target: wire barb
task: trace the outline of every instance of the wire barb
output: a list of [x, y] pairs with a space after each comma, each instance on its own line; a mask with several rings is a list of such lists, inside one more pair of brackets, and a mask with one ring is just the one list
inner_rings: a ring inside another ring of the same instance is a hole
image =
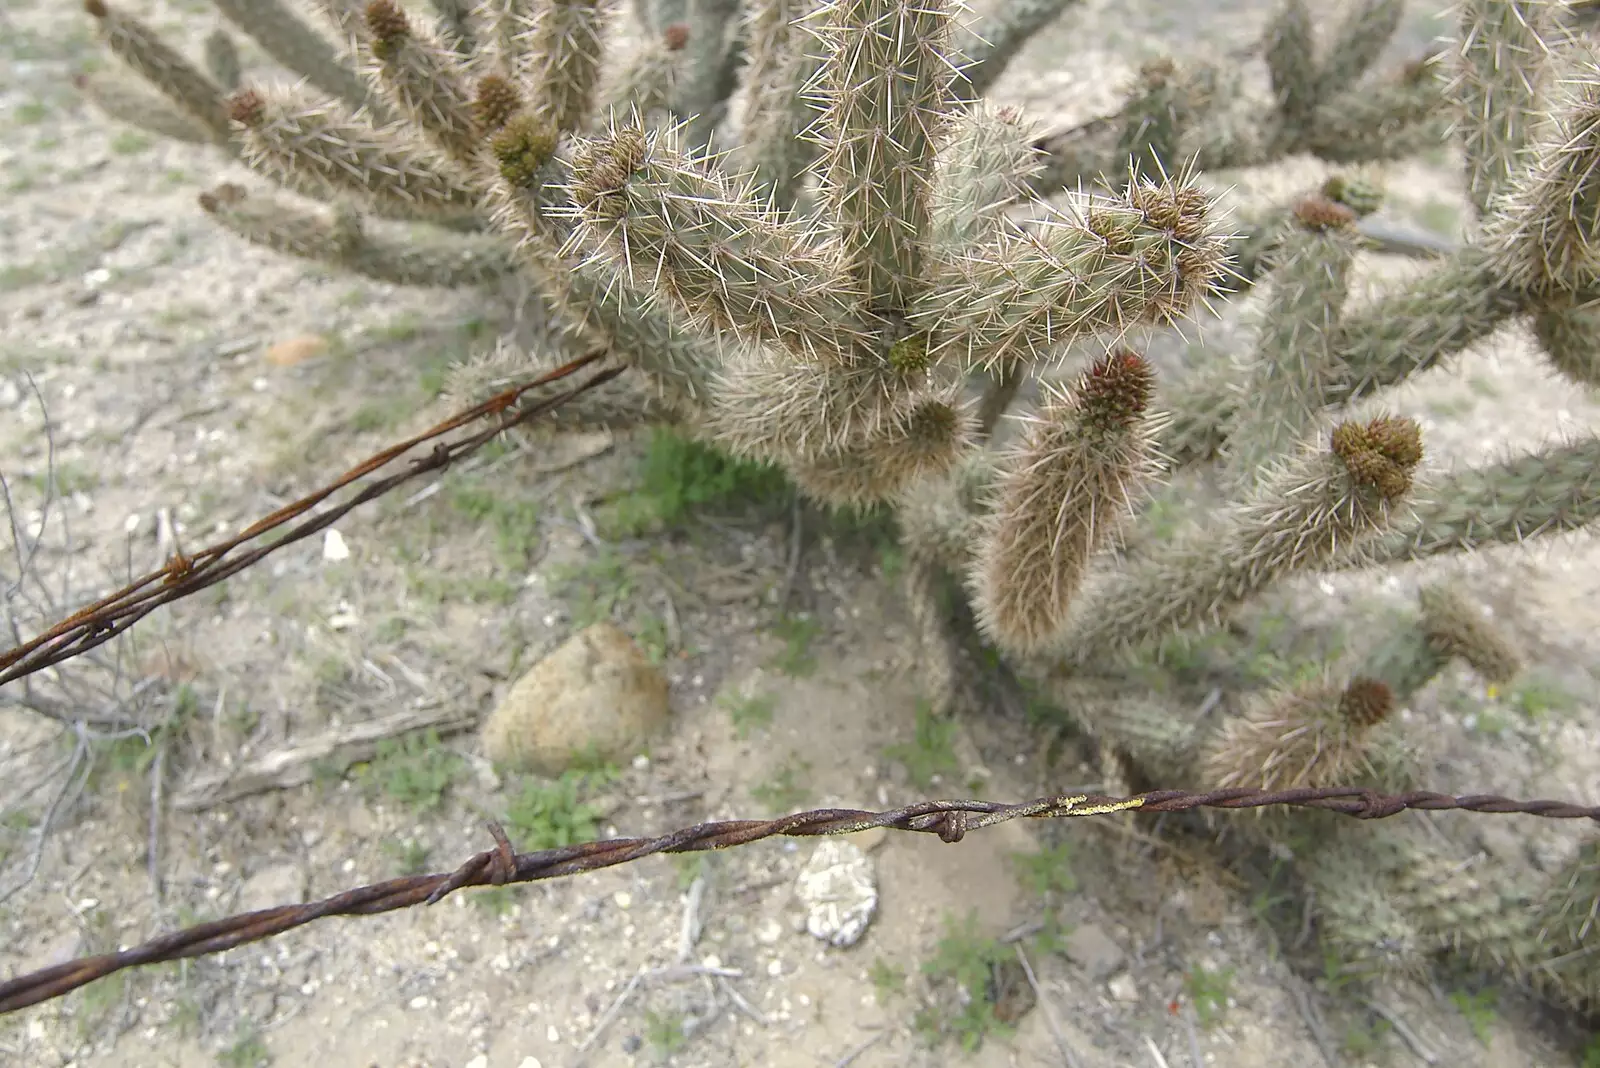
[[1456, 796], [1420, 791], [1385, 796], [1366, 788], [1328, 787], [1270, 791], [1242, 788], [1197, 792], [1177, 790], [1153, 791], [1122, 798], [1087, 794], [1051, 796], [1017, 804], [972, 800], [928, 800], [892, 810], [818, 809], [772, 819], [707, 822], [652, 838], [614, 838], [517, 855], [500, 825], [488, 825], [496, 848], [473, 855], [454, 872], [399, 878], [353, 889], [316, 902], [250, 912], [166, 934], [126, 951], [74, 960], [0, 983], [0, 1016], [51, 999], [125, 969], [216, 953], [274, 936], [329, 916], [372, 915], [437, 901], [464, 887], [546, 880], [613, 867], [651, 855], [724, 849], [775, 837], [809, 837], [855, 833], [877, 827], [934, 834], [947, 843], [959, 842], [967, 832], [1020, 818], [1076, 818], [1130, 811], [1165, 813], [1203, 808], [1244, 809], [1279, 805], [1323, 809], [1362, 819], [1386, 818], [1411, 809], [1530, 815], [1544, 818], [1600, 820], [1600, 807], [1549, 800], [1521, 801], [1493, 795]]

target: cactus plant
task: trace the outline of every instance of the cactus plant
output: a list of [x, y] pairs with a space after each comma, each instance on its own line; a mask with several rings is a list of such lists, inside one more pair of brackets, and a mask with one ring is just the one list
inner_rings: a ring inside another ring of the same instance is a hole
[[[1485, 467], [1432, 475], [1412, 420], [1347, 410], [1521, 318], [1534, 320], [1555, 367], [1592, 383], [1593, 208], [1595, 62], [1558, 36], [1566, 5], [1538, 0], [1466, 0], [1455, 56], [1367, 78], [1400, 15], [1395, 0], [1361, 0], [1329, 35], [1300, 0], [1285, 2], [1263, 40], [1274, 95], [1253, 101], [1226, 65], [1187, 58], [1146, 63], [1119, 111], [1061, 135], [1036, 136], [1018, 114], [970, 99], [1061, 3], [1014, 0], [990, 46], [963, 67], [954, 9], [942, 0], [751, 0], [741, 21], [710, 1], [634, 9], [644, 40], [609, 68], [600, 53], [606, 11], [590, 0], [486, 0], [469, 12], [449, 3], [433, 28], [392, 0], [319, 0], [348, 53], [333, 69], [307, 25], [265, 3], [234, 23], [309, 80], [297, 88], [224, 87], [105, 0], [87, 0], [112, 49], [169, 101], [146, 122], [221, 145], [289, 192], [327, 201], [325, 209], [262, 210], [258, 193], [211, 192], [202, 206], [247, 240], [392, 280], [456, 285], [513, 279], [561, 328], [551, 345], [604, 348], [640, 388], [597, 395], [573, 420], [669, 419], [728, 452], [781, 464], [802, 490], [827, 505], [887, 504], [898, 512], [908, 554], [907, 590], [941, 708], [954, 711], [959, 640], [934, 601], [949, 574], [964, 579], [982, 634], [1075, 725], [1144, 781], [1165, 785], [1417, 782], [1416, 755], [1389, 715], [1457, 657], [1491, 677], [1515, 672], [1515, 652], [1453, 592], [1430, 590], [1371, 647], [1254, 693], [1224, 695], [1216, 715], [1197, 716], [1162, 656], [1169, 642], [1225, 629], [1250, 600], [1299, 575], [1417, 559], [1586, 526], [1600, 514], [1600, 446], [1591, 438]], [[1401, 829], [1358, 824], [1302, 840], [1299, 861], [1331, 943], [1364, 967], [1407, 968], [1444, 949], [1487, 955], [1565, 999], [1596, 998], [1592, 845], [1556, 883], [1525, 872], [1464, 876], [1455, 847]], [[1435, 137], [1446, 101], [1453, 110], [1484, 232], [1425, 273], [1354, 309], [1345, 299], [1374, 189], [1348, 176], [1228, 230], [1195, 171], [1254, 165], [1303, 151], [1340, 163], [1405, 155]], [[1176, 383], [1158, 377], [1135, 341], [1260, 278], [1264, 308], [1251, 351], [1203, 363]], [[1012, 446], [1005, 414], [1027, 378], [1045, 379], [1077, 346], [1095, 353], [1072, 385], [1047, 385]], [[738, 151], [711, 156], [730, 91], [730, 56], [741, 58], [746, 91]], [[502, 348], [462, 370], [463, 392], [552, 357]], [[432, 236], [399, 243], [366, 216], [431, 221]], [[977, 371], [990, 378], [978, 413], [965, 386]], [[1508, 915], [1549, 889], [1560, 903]]]

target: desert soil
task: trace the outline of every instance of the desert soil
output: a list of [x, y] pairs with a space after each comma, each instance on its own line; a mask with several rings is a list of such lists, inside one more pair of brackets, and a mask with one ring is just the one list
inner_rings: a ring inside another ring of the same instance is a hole
[[[0, 904], [0, 974], [18, 974], [207, 918], [322, 896], [402, 870], [447, 870], [488, 844], [483, 822], [507, 812], [524, 783], [490, 770], [472, 730], [444, 732], [453, 776], [424, 811], [354, 771], [218, 804], [196, 800], [196, 785], [309, 738], [403, 712], [472, 725], [519, 674], [598, 611], [657, 645], [672, 685], [673, 724], [593, 792], [600, 834], [636, 834], [811, 805], [893, 806], [932, 794], [1018, 799], [1099, 782], [1071, 746], [1052, 764], [1019, 709], [1007, 701], [958, 723], [953, 769], [923, 788], [891, 751], [915, 736], [918, 684], [891, 551], [864, 533], [806, 511], [797, 565], [788, 503], [698, 515], [670, 534], [597, 548], [581, 520], [631, 484], [645, 436], [618, 434], [518, 448], [419, 483], [338, 522], [347, 560], [313, 539], [199, 597], [153, 614], [104, 658], [67, 665], [46, 688], [78, 707], [161, 715], [183, 696], [188, 724], [155, 761], [102, 759], [63, 802], [30, 883]], [[793, 883], [814, 842], [768, 842], [686, 863], [660, 858], [559, 882], [457, 894], [442, 904], [374, 918], [328, 921], [223, 955], [133, 972], [0, 1020], [0, 1063], [31, 1066], [350, 1065], [510, 1068], [631, 1065], [1081, 1065], [1085, 1068], [1419, 1063], [1565, 1068], [1585, 1042], [1578, 1021], [1483, 975], [1450, 973], [1353, 992], [1328, 986], [1269, 906], [1273, 887], [1221, 867], [1192, 830], [1173, 837], [1144, 817], [1064, 826], [1003, 825], [953, 846], [912, 834], [861, 840], [876, 870], [880, 907], [860, 944], [836, 950], [798, 929]], [[10, 0], [0, 15], [0, 463], [24, 523], [37, 525], [51, 464], [59, 490], [34, 568], [52, 593], [24, 628], [269, 511], [438, 416], [442, 369], [490, 343], [510, 311], [481, 293], [391, 289], [247, 246], [216, 230], [194, 204], [199, 187], [242, 176], [208, 150], [151, 140], [102, 119], [78, 100], [69, 78], [100, 55], [79, 4]], [[1599, 798], [1600, 556], [1589, 539], [1472, 559], [1464, 572], [1565, 694], [1559, 715], [1536, 720], [1497, 707], [1460, 672], [1434, 685], [1410, 709], [1459, 741], [1438, 789]], [[1141, 59], [1166, 50], [1238, 46], [1260, 28], [1261, 3], [1130, 4], [1093, 0], [1040, 36], [995, 93], [1052, 121], [1093, 115]], [[1600, 426], [1600, 403], [1542, 369], [1527, 340], [1513, 331], [1384, 402], [1420, 418], [1438, 463], [1474, 461]], [[925, 1043], [917, 1012], [957, 1013], [956, 996], [922, 974], [952, 922], [1026, 952], [1043, 996], [974, 1051]], [[73, 748], [46, 719], [0, 705], [0, 801], [46, 776]], [[1452, 233], [1466, 219], [1450, 157], [1389, 168], [1395, 219]], [[1420, 577], [1413, 570], [1304, 583], [1285, 596], [1309, 617], [1363, 598], [1401, 598]], [[0, 828], [0, 893], [24, 876], [57, 773]], [[129, 3], [193, 48], [212, 24], [200, 2]], [[1297, 159], [1239, 183], [1251, 193], [1310, 187], [1322, 165]], [[1483, 828], [1489, 862], [1522, 863], [1528, 820]], [[1066, 858], [1045, 896], [1025, 884], [1017, 857], [1048, 848]], [[1395, 51], [1409, 54], [1441, 28], [1420, 4]], [[1074, 938], [1072, 957], [1038, 941], [1048, 920]], [[735, 727], [731, 707], [769, 706], [771, 723]], [[1228, 975], [1206, 1000], [1194, 978]], [[1373, 260], [1375, 279], [1415, 268]]]

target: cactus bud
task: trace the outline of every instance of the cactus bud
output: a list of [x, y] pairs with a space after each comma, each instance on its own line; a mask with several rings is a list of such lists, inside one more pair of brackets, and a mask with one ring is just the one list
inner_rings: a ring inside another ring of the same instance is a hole
[[1341, 717], [1352, 726], [1359, 728], [1370, 728], [1387, 718], [1394, 709], [1394, 695], [1389, 686], [1382, 681], [1359, 676], [1350, 680], [1339, 699], [1338, 710]]
[[404, 10], [392, 0], [370, 0], [365, 9], [365, 16], [368, 27], [373, 36], [372, 48], [375, 55], [382, 59], [387, 58], [410, 32], [409, 24]]
[[500, 131], [522, 107], [522, 98], [516, 87], [509, 79], [497, 74], [491, 74], [484, 77], [478, 82], [473, 107], [474, 117], [485, 132], [494, 133]]
[[1375, 184], [1361, 179], [1342, 175], [1333, 175], [1328, 178], [1321, 189], [1322, 196], [1351, 210], [1358, 216], [1364, 217], [1377, 211], [1383, 205], [1384, 195], [1382, 188]]
[[1422, 458], [1420, 427], [1408, 417], [1377, 417], [1365, 424], [1343, 421], [1332, 432], [1332, 450], [1343, 462], [1356, 481], [1375, 490], [1385, 501], [1395, 501], [1411, 490], [1413, 470]]
[[503, 178], [514, 187], [525, 188], [536, 184], [539, 171], [548, 162], [556, 147], [556, 136], [550, 128], [533, 116], [519, 112], [506, 121], [492, 140], [491, 147]]
[[683, 50], [687, 45], [690, 39], [691, 29], [687, 23], [679, 22], [668, 25], [663, 31], [663, 43], [668, 52], [678, 52]]
[[258, 126], [265, 118], [265, 106], [263, 98], [256, 91], [247, 89], [233, 94], [227, 98], [225, 105], [228, 116], [232, 121], [248, 127]]
[[1311, 195], [1303, 198], [1294, 205], [1293, 214], [1296, 224], [1309, 231], [1320, 232], [1353, 227], [1358, 214], [1348, 206], [1321, 195]]
[[926, 334], [919, 332], [900, 338], [889, 347], [888, 364], [897, 371], [906, 372], [920, 372], [926, 370], [930, 363], [928, 339]]

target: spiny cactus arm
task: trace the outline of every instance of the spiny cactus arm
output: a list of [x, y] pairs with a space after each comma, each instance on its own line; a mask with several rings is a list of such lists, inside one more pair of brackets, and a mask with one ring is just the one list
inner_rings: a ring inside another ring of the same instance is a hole
[[1341, 683], [1327, 675], [1249, 698], [1243, 711], [1227, 720], [1203, 743], [1199, 760], [1203, 781], [1218, 788], [1246, 787], [1270, 790], [1350, 784], [1365, 773], [1371, 732], [1393, 712], [1396, 703], [1388, 685], [1379, 680], [1358, 676]]
[[1299, 200], [1292, 214], [1292, 228], [1275, 253], [1276, 264], [1269, 278], [1270, 295], [1257, 333], [1253, 354], [1240, 379], [1242, 395], [1228, 430], [1221, 471], [1225, 483], [1242, 490], [1251, 487], [1274, 457], [1290, 452], [1323, 415], [1327, 381], [1341, 369], [1327, 341], [1348, 296], [1349, 274], [1357, 252], [1356, 213], [1320, 195]]
[[668, 41], [654, 37], [643, 37], [617, 54], [617, 62], [606, 67], [597, 93], [601, 122], [612, 112], [638, 114], [648, 125], [669, 108], [677, 72], [679, 54], [670, 50]]
[[85, 11], [97, 20], [98, 31], [108, 47], [125, 65], [145, 79], [181, 110], [204, 125], [218, 144], [228, 145], [232, 132], [222, 90], [213, 80], [167, 43], [146, 23], [100, 0], [84, 0]]
[[1031, 128], [1014, 107], [994, 107], [981, 100], [955, 120], [949, 141], [939, 150], [931, 213], [931, 243], [937, 251], [959, 251], [962, 246], [989, 240], [1008, 207], [1028, 196], [1030, 182], [1041, 165]]
[[1510, 285], [1540, 293], [1570, 293], [1591, 288], [1600, 280], [1600, 61], [1590, 55], [1569, 64], [1550, 91], [1556, 102], [1551, 114], [1529, 140], [1523, 157], [1531, 162], [1508, 179], [1496, 204], [1496, 217], [1486, 225], [1486, 238], [1495, 255], [1497, 270]]
[[1600, 313], [1594, 308], [1563, 297], [1553, 297], [1546, 306], [1535, 312], [1531, 318], [1531, 325], [1545, 355], [1553, 367], [1570, 381], [1589, 389], [1600, 389]]
[[1179, 789], [1187, 784], [1200, 785], [1195, 761], [1198, 732], [1192, 716], [1186, 716], [1172, 699], [1144, 688], [1130, 688], [1111, 680], [1070, 672], [1035, 661], [1029, 664], [1029, 673], [1056, 708], [1087, 732], [1110, 743], [1111, 747], [1127, 757], [1153, 782]]
[[206, 68], [212, 79], [225, 91], [232, 92], [240, 87], [242, 75], [241, 63], [234, 40], [226, 31], [219, 27], [206, 36], [204, 43], [204, 53]]
[[963, 99], [975, 100], [988, 91], [1003, 74], [1009, 65], [1036, 34], [1054, 23], [1066, 9], [1077, 4], [1081, 0], [1005, 0], [971, 25], [963, 25], [953, 34], [953, 52], [961, 58], [959, 93]]
[[669, 25], [664, 32], [669, 35], [682, 36], [681, 58], [670, 104], [671, 110], [681, 123], [683, 144], [693, 154], [704, 154], [712, 145], [713, 135], [726, 115], [729, 99], [738, 85], [740, 62], [744, 49], [740, 16], [740, 0], [690, 0], [684, 21]]
[[799, 21], [814, 12], [816, 0], [754, 0], [746, 8], [747, 61], [744, 76], [747, 94], [741, 126], [741, 159], [755, 174], [756, 189], [781, 209], [797, 208], [804, 176], [819, 152], [816, 140], [804, 134], [821, 115], [804, 90], [818, 74], [826, 55], [824, 48]]
[[1359, 81], [1377, 62], [1398, 30], [1405, 13], [1405, 0], [1361, 0], [1349, 9], [1332, 35], [1332, 39], [1324, 51], [1314, 95], [1317, 100], [1326, 101]]
[[524, 11], [523, 5], [501, 0], [506, 6], [508, 28], [501, 31], [509, 57], [503, 74], [517, 82], [525, 95], [531, 115], [563, 134], [579, 131], [589, 121], [599, 91], [604, 47], [602, 37], [610, 8], [597, 0], [543, 0]]
[[815, 100], [824, 112], [817, 129], [822, 151], [818, 166], [823, 213], [836, 229], [843, 275], [871, 315], [904, 316], [926, 291], [926, 270], [936, 152], [952, 112], [954, 75], [949, 39], [953, 21], [946, 0], [822, 0], [813, 18], [827, 57], [815, 85]]
[[305, 77], [316, 88], [354, 109], [373, 107], [376, 103], [360, 75], [322, 35], [304, 21], [282, 0], [212, 0], [213, 5], [226, 18], [259, 45], [267, 54], [290, 70]]
[[192, 144], [216, 144], [216, 132], [188, 113], [175, 107], [167, 96], [148, 87], [146, 83], [107, 70], [74, 77], [74, 85], [97, 109], [110, 118], [156, 135]]
[[1461, 591], [1448, 583], [1436, 582], [1422, 587], [1419, 594], [1423, 625], [1431, 645], [1443, 655], [1460, 658], [1468, 664], [1488, 683], [1506, 684], [1522, 670], [1522, 657], [1513, 643], [1479, 611]]
[[1341, 568], [1389, 564], [1503, 544], [1516, 544], [1534, 538], [1579, 530], [1600, 521], [1600, 438], [1589, 437], [1513, 457], [1489, 466], [1461, 469], [1436, 480], [1413, 506], [1413, 514], [1367, 546], [1362, 554], [1340, 560]]
[[518, 269], [510, 243], [496, 236], [453, 233], [432, 227], [427, 234], [402, 238], [385, 231], [369, 232], [350, 209], [311, 209], [290, 200], [258, 193], [250, 194], [238, 186], [226, 184], [199, 196], [201, 207], [224, 228], [254, 244], [311, 261], [335, 265], [389, 284], [452, 287], [485, 285], [511, 276]]
[[920, 480], [907, 487], [894, 504], [902, 542], [909, 556], [925, 558], [950, 573], [961, 574], [968, 571], [980, 529], [979, 521], [993, 495], [992, 486], [1000, 475], [1000, 458], [989, 448], [972, 448], [965, 452], [954, 468], [938, 476]]
[[1423, 619], [1419, 613], [1405, 609], [1397, 609], [1370, 623], [1367, 647], [1361, 654], [1359, 673], [1382, 682], [1389, 687], [1397, 704], [1405, 706], [1447, 666], [1449, 657], [1431, 642]]
[[366, 9], [373, 76], [389, 103], [450, 160], [469, 168], [477, 164], [482, 145], [481, 130], [473, 108], [474, 94], [458, 56], [412, 21], [395, 0], [371, 0]]
[[1070, 391], [1044, 386], [1046, 395], [1038, 414], [1032, 417], [999, 478], [992, 510], [984, 518], [968, 580], [978, 626], [1003, 651], [1023, 657], [1040, 652], [1059, 633], [1094, 556], [1110, 543], [1161, 464], [1153, 445], [1157, 425], [1148, 410], [1155, 374], [1143, 357], [1121, 348], [1094, 362]]
[[824, 452], [806, 459], [792, 459], [785, 465], [797, 488], [818, 502], [829, 507], [858, 509], [888, 501], [920, 479], [941, 475], [952, 468], [971, 439], [970, 421], [957, 405], [934, 397], [916, 404], [902, 421], [887, 423], [878, 434], [836, 451]]
[[1553, 875], [1542, 892], [1534, 900], [1535, 922], [1530, 926], [1536, 938], [1530, 947], [1537, 951], [1512, 952], [1523, 960], [1535, 983], [1559, 992], [1571, 1003], [1592, 1005], [1600, 1000], [1600, 963], [1596, 963], [1596, 947], [1600, 945], [1600, 840], [1591, 835], [1581, 842], [1574, 856]]
[[1052, 358], [1059, 344], [1081, 335], [1099, 331], [1120, 331], [1139, 322], [1170, 322], [1187, 313], [1211, 291], [1224, 270], [1226, 239], [1218, 233], [1208, 198], [1182, 176], [1157, 183], [1139, 179], [1116, 198], [1101, 198], [1086, 210], [1054, 211], [1041, 225], [1002, 227], [993, 239], [940, 258], [936, 284], [913, 312], [913, 324], [930, 333], [934, 360], [949, 359], [963, 367], [995, 368], [1013, 360], [1032, 365]]
[[680, 151], [676, 128], [645, 131], [635, 122], [623, 122], [604, 135], [576, 140], [572, 152], [573, 178], [570, 193], [578, 215], [572, 244], [615, 273], [621, 285], [668, 298], [689, 315], [715, 329], [731, 331], [750, 344], [775, 344], [812, 364], [845, 364], [861, 341], [856, 321], [857, 299], [804, 223], [765, 208], [746, 181], [742, 185]]
[[1537, 112], [1535, 101], [1563, 4], [1557, 0], [1461, 0], [1457, 9], [1458, 23], [1455, 54], [1450, 57], [1447, 94], [1452, 102], [1456, 129], [1464, 150], [1469, 197], [1481, 216], [1488, 214], [1490, 203], [1520, 166], [1518, 157]]
[[591, 263], [573, 262], [563, 248], [572, 231], [549, 210], [548, 165], [557, 143], [547, 128], [524, 112], [511, 117], [490, 143], [500, 174], [484, 191], [484, 202], [496, 229], [514, 242], [521, 275], [536, 289], [542, 301], [584, 339], [585, 348], [607, 345], [613, 357], [638, 370], [654, 383], [661, 401], [687, 418], [700, 419], [711, 394], [712, 379], [726, 360], [723, 339], [692, 331], [682, 316], [650, 290], [640, 290], [622, 283], [615, 272]]
[[1266, 26], [1263, 37], [1263, 54], [1270, 76], [1280, 120], [1288, 128], [1301, 128], [1309, 121], [1319, 102], [1321, 75], [1316, 55], [1315, 31], [1310, 11], [1304, 0], [1285, 0]]
[[373, 127], [334, 102], [309, 96], [296, 85], [244, 90], [229, 97], [228, 110], [235, 123], [244, 161], [254, 170], [290, 188], [327, 197], [343, 197], [392, 205], [398, 210], [421, 214], [459, 215], [474, 210], [478, 198], [472, 189], [429, 157], [424, 147], [409, 144], [403, 129]]
[[1430, 66], [1384, 82], [1360, 85], [1333, 97], [1318, 108], [1295, 144], [1295, 148], [1332, 163], [1353, 163], [1401, 159], [1437, 146], [1447, 139], [1447, 126], [1442, 117], [1442, 93]]
[[1189, 530], [1088, 585], [1075, 606], [1060, 647], [1064, 664], [1082, 666], [1133, 651], [1179, 630], [1217, 624], [1224, 615], [1274, 582], [1322, 567], [1353, 544], [1383, 530], [1411, 488], [1412, 474], [1422, 455], [1419, 429], [1408, 419], [1380, 417], [1365, 423], [1345, 422], [1335, 427], [1328, 442], [1307, 449], [1261, 482], [1249, 498], [1224, 509], [1213, 523]]
[[435, 35], [448, 48], [462, 58], [469, 58], [476, 53], [478, 46], [478, 28], [474, 13], [475, 3], [471, 0], [429, 0], [435, 14]]

